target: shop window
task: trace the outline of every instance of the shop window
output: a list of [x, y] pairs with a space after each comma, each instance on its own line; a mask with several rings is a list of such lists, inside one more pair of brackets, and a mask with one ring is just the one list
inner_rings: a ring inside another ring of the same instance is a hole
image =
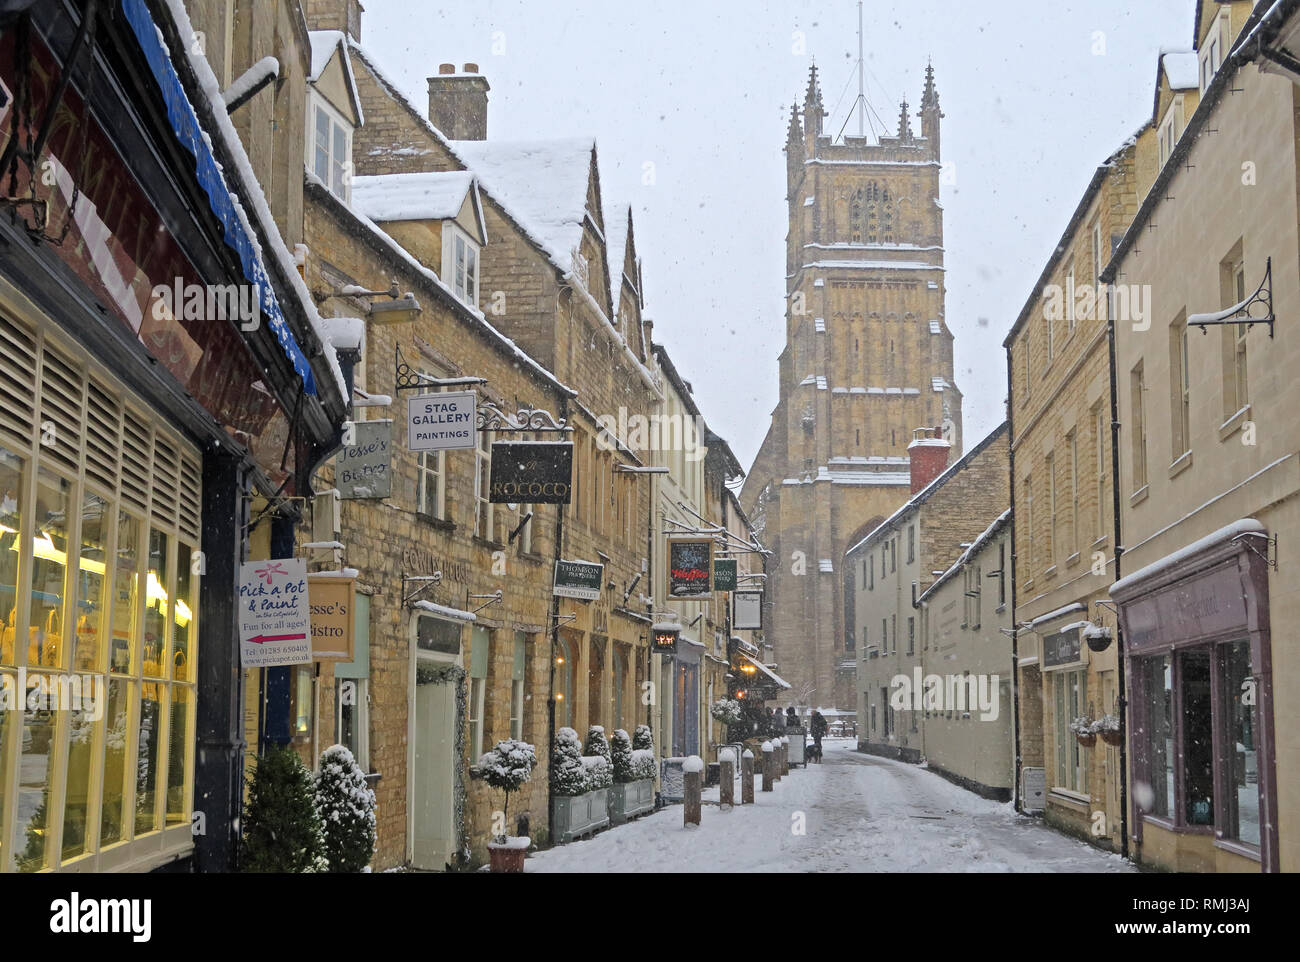
[[556, 696], [556, 727], [572, 727], [573, 719], [574, 670], [573, 659], [574, 645], [557, 636], [555, 646], [555, 672], [554, 676]]
[[514, 640], [510, 709], [510, 737], [519, 740], [524, 739], [525, 688], [526, 678], [526, 635], [516, 630]]
[[1087, 674], [1085, 670], [1055, 673], [1054, 689], [1056, 761], [1055, 782], [1057, 788], [1085, 795], [1088, 790], [1087, 772], [1090, 755], [1090, 750], [1081, 746], [1069, 726], [1074, 719], [1085, 716], [1090, 711], [1087, 696]]
[[470, 758], [476, 762], [485, 751], [486, 722], [485, 718], [486, 698], [486, 691], [490, 667], [490, 650], [491, 632], [486, 628], [475, 626], [472, 631], [470, 661], [471, 659], [469, 703]]
[[1242, 642], [1222, 646], [1222, 688], [1225, 698], [1225, 709], [1217, 725], [1217, 737], [1226, 750], [1225, 773], [1227, 780], [1224, 795], [1226, 806], [1220, 825], [1222, 835], [1255, 846], [1261, 845], [1261, 831], [1258, 775], [1257, 735], [1253, 694], [1255, 685], [1251, 669], [1249, 643]]
[[369, 771], [369, 670], [370, 596], [358, 592], [354, 597], [354, 627], [355, 649], [353, 662], [337, 664], [334, 669], [335, 685], [335, 721], [336, 741], [350, 750], [363, 770]]

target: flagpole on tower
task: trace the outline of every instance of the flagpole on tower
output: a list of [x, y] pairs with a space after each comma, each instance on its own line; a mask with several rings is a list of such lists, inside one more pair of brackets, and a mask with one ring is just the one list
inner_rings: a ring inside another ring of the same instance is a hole
[[858, 5], [858, 17], [859, 21], [858, 38], [859, 53], [858, 64], [859, 93], [858, 102], [859, 136], [865, 137], [865, 118], [864, 114], [865, 106], [864, 59], [863, 20], [863, 2], [859, 0]]

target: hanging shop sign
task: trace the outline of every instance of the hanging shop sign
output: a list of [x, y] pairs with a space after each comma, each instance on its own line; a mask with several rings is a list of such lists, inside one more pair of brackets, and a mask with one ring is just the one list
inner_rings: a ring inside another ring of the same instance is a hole
[[241, 663], [244, 669], [306, 664], [312, 661], [311, 627], [306, 562], [302, 559], [281, 559], [241, 564], [239, 595], [239, 628]]
[[764, 593], [760, 591], [737, 591], [732, 594], [733, 602], [732, 628], [736, 630], [763, 630], [762, 610]]
[[680, 637], [680, 627], [665, 625], [656, 625], [652, 631], [651, 641], [652, 651], [658, 654], [675, 655]]
[[391, 495], [391, 456], [392, 420], [355, 422], [355, 444], [344, 447], [338, 458], [336, 472], [336, 487], [343, 500], [384, 499]]
[[572, 480], [573, 446], [571, 442], [495, 442], [492, 446], [491, 468], [489, 486], [489, 502], [505, 504], [569, 504], [571, 500]]
[[476, 418], [477, 414], [477, 399], [474, 391], [418, 395], [408, 399], [408, 446], [411, 451], [420, 452], [451, 450], [473, 450], [477, 444]]
[[1043, 667], [1047, 668], [1078, 665], [1083, 662], [1082, 647], [1082, 631], [1076, 628], [1070, 630], [1045, 636], [1043, 640]]
[[585, 562], [560, 560], [556, 562], [552, 595], [558, 597], [594, 601], [599, 599], [604, 585], [603, 565]]
[[707, 598], [712, 592], [712, 578], [714, 542], [710, 539], [670, 539], [668, 543], [668, 597], [679, 600], [689, 600]]
[[713, 567], [714, 590], [730, 592], [736, 590], [738, 577], [737, 570], [737, 561], [733, 559], [716, 559]]
[[354, 637], [354, 601], [355, 579], [312, 574], [309, 578], [309, 604], [313, 661], [352, 662], [355, 656]]

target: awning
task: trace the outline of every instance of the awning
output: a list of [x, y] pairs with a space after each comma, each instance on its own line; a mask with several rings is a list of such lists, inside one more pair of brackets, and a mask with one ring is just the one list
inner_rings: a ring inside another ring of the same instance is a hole
[[316, 394], [314, 376], [307, 358], [291, 333], [275, 294], [270, 277], [263, 263], [258, 242], [251, 236], [248, 222], [241, 216], [243, 209], [234, 199], [160, 35], [143, 0], [121, 0], [122, 9], [159, 87], [166, 106], [169, 121], [178, 140], [195, 159], [197, 180], [207, 196], [211, 210], [223, 227], [225, 241], [238, 257], [246, 280], [257, 288], [267, 323], [285, 355], [303, 382], [305, 394]]
[[792, 686], [782, 678], [766, 666], [754, 659], [741, 653], [742, 660], [752, 665], [763, 675], [782, 689], [790, 689]]

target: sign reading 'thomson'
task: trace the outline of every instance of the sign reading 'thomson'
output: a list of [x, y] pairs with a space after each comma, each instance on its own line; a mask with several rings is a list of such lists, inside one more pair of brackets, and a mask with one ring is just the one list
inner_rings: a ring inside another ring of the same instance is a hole
[[571, 499], [573, 448], [572, 442], [497, 442], [492, 445], [492, 454], [489, 490], [489, 501], [493, 503], [516, 504], [569, 504]]

